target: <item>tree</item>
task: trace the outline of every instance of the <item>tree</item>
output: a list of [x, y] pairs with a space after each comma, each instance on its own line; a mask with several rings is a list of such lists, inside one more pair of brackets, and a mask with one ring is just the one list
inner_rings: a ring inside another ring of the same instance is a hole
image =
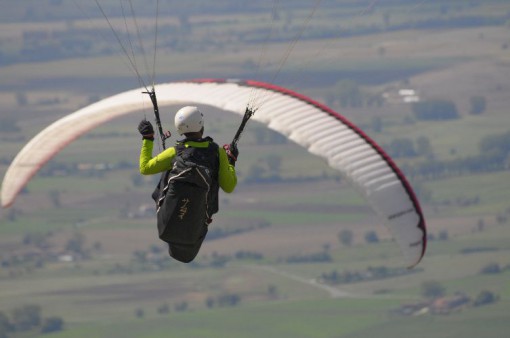
[[38, 326], [41, 324], [41, 310], [40, 306], [36, 305], [26, 305], [19, 308], [14, 309], [12, 313], [12, 319], [14, 327], [17, 331], [26, 331]]
[[418, 120], [447, 120], [456, 119], [459, 117], [458, 112], [456, 106], [454, 102], [449, 100], [430, 100], [426, 101], [416, 102], [412, 104], [412, 109], [413, 113]]
[[183, 312], [187, 310], [189, 305], [188, 302], [184, 301], [182, 301], [174, 306], [174, 307], [177, 312]]
[[426, 281], [421, 284], [422, 294], [425, 298], [430, 299], [440, 298], [441, 297], [445, 295], [445, 289], [439, 282], [430, 280], [432, 281]]
[[76, 231], [78, 232], [74, 232], [73, 236], [69, 239], [66, 246], [66, 250], [77, 253], [83, 253], [84, 251], [85, 235], [84, 237], [83, 233]]
[[508, 217], [506, 215], [502, 214], [498, 214], [496, 217], [496, 222], [499, 224], [504, 224], [508, 222]]
[[136, 262], [143, 263], [147, 262], [147, 258], [148, 254], [146, 251], [141, 250], [137, 250], [133, 252], [133, 255]]
[[270, 284], [267, 289], [268, 296], [272, 299], [277, 299], [278, 297], [278, 289], [276, 285]]
[[34, 232], [30, 233], [25, 233], [22, 240], [22, 244], [25, 245], [30, 245], [35, 246], [39, 248], [45, 248], [49, 247], [48, 238], [47, 240], [48, 235], [40, 232]]
[[374, 132], [378, 133], [382, 132], [383, 126], [382, 119], [380, 118], [382, 117], [376, 116], [372, 118], [371, 123], [371, 127]]
[[95, 241], [97, 242], [94, 242], [93, 246], [94, 250], [99, 251], [103, 250], [102, 249], [102, 243], [99, 241]]
[[339, 99], [342, 107], [361, 107], [363, 103], [363, 96], [361, 91], [358, 85], [355, 81], [349, 80], [342, 80], [336, 84], [335, 89]]
[[473, 304], [474, 306], [478, 306], [487, 305], [495, 302], [498, 300], [498, 296], [493, 293], [490, 291], [484, 290], [477, 296]]
[[56, 317], [50, 317], [45, 319], [42, 325], [41, 329], [41, 333], [48, 333], [61, 331], [63, 328], [64, 322], [62, 318]]
[[154, 244], [150, 246], [150, 252], [153, 254], [157, 255], [162, 253], [163, 252], [163, 248], [159, 245], [156, 245]]
[[486, 102], [486, 98], [483, 96], [471, 96], [470, 101], [470, 114], [477, 115], [479, 115], [485, 112], [487, 103]]
[[7, 333], [12, 331], [13, 330], [13, 326], [8, 317], [4, 312], [0, 311], [0, 338], [2, 338], [7, 337]]
[[208, 297], [205, 302], [206, 303], [206, 307], [209, 308], [209, 309], [214, 307], [215, 303], [215, 299], [212, 297]]
[[449, 234], [447, 230], [443, 230], [441, 231], [440, 231], [438, 236], [438, 240], [443, 241], [447, 241], [449, 238]]
[[379, 241], [379, 240], [378, 236], [376, 232], [372, 230], [373, 231], [370, 231], [366, 232], [365, 237], [365, 241], [368, 243], [378, 243]]
[[143, 318], [145, 315], [145, 311], [141, 308], [137, 308], [135, 311], [135, 316], [138, 318]]
[[58, 208], [62, 207], [61, 206], [60, 192], [57, 190], [51, 190], [49, 193], [49, 197], [52, 203], [53, 207]]
[[389, 146], [389, 151], [391, 156], [396, 158], [407, 157], [414, 157], [418, 154], [414, 148], [414, 144], [412, 140], [411, 139], [403, 138], [398, 138], [393, 140], [392, 140]]
[[503, 157], [510, 154], [510, 131], [500, 134], [490, 135], [482, 138], [479, 144], [479, 148], [481, 153], [486, 154], [491, 153]]
[[18, 210], [14, 208], [11, 208], [7, 211], [6, 215], [6, 219], [10, 222], [16, 222], [18, 215]]
[[227, 294], [223, 294], [218, 297], [217, 302], [220, 307], [233, 306], [234, 306], [238, 305], [241, 300], [241, 298], [238, 294], [234, 294], [226, 293]]
[[426, 156], [430, 154], [432, 154], [432, 148], [430, 142], [430, 140], [425, 136], [421, 136], [416, 139], [416, 153], [421, 156]]
[[338, 238], [340, 242], [341, 243], [346, 246], [351, 246], [353, 241], [353, 233], [351, 230], [345, 229], [338, 234]]
[[481, 274], [498, 274], [502, 272], [502, 270], [499, 265], [500, 264], [494, 263], [490, 263], [482, 268], [481, 270]]
[[368, 107], [376, 106], [377, 107], [381, 107], [384, 105], [385, 101], [385, 100], [381, 94], [376, 93], [374, 94], [364, 94], [365, 100]]
[[170, 308], [168, 304], [169, 303], [165, 303], [161, 305], [158, 309], [158, 313], [161, 314], [168, 314], [170, 312]]
[[485, 223], [483, 219], [479, 219], [477, 223], [477, 229], [480, 233], [481, 232], [485, 229]]

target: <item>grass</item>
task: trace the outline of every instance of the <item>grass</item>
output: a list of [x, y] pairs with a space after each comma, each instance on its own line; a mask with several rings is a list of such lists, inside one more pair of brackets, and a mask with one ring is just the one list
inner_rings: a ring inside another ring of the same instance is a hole
[[334, 222], [338, 222], [336, 223], [357, 221], [363, 218], [363, 215], [357, 214], [347, 214], [345, 213], [340, 215], [334, 214], [327, 215], [327, 214], [304, 212], [296, 212], [298, 211], [290, 212], [264, 211], [262, 215], [260, 211], [252, 210], [248, 210], [227, 211], [222, 214], [226, 216], [237, 217], [259, 218], [262, 217], [275, 225], [286, 225], [291, 226], [297, 224], [315, 224], [327, 222], [327, 223]]
[[452, 215], [494, 215], [505, 212], [509, 206], [507, 199], [508, 184], [508, 180], [506, 179], [507, 173], [503, 172], [481, 174], [462, 176], [432, 181], [426, 183], [427, 188], [432, 192], [432, 197], [434, 201], [439, 203], [446, 200], [453, 202], [463, 199], [478, 198], [480, 202], [474, 205], [464, 206], [460, 206], [449, 208], [448, 213]]
[[[347, 184], [342, 184], [332, 181], [326, 181], [328, 185], [319, 189], [308, 189], [304, 194], [294, 194], [290, 196], [286, 196], [282, 194], [275, 193], [263, 198], [264, 203], [277, 203], [281, 206], [290, 206], [298, 204], [319, 205], [325, 205], [329, 203], [333, 205], [351, 206], [366, 205], [366, 202], [357, 190]], [[323, 186], [321, 182], [306, 184], [313, 186]]]
[[481, 140], [485, 137], [508, 132], [508, 112], [491, 112], [486, 115], [472, 116], [473, 115], [462, 116], [459, 120], [446, 121], [441, 123], [435, 122], [418, 122], [414, 124], [406, 126], [401, 124], [396, 124], [384, 130], [382, 134], [375, 134], [374, 137], [378, 142], [387, 143], [396, 135], [400, 138], [407, 138], [415, 140], [421, 137], [426, 137], [429, 139], [435, 155], [438, 159], [445, 160], [451, 160], [457, 157], [461, 158], [475, 155], [479, 153], [479, 145]]
[[[378, 324], [383, 321], [379, 312], [388, 305], [383, 302], [365, 301], [314, 301], [283, 303], [276, 302], [269, 305], [244, 306], [236, 309], [221, 309], [191, 313], [175, 313], [165, 318], [152, 318], [142, 319], [128, 323], [108, 324], [97, 325], [93, 330], [84, 327], [66, 335], [59, 334], [53, 337], [81, 337], [92, 334], [98, 337], [115, 336], [121, 325], [125, 330], [126, 337], [162, 337], [167, 335], [169, 331], [180, 337], [223, 337], [227, 336], [246, 337], [259, 337], [263, 335], [267, 337], [332, 337], [356, 331], [361, 327]], [[368, 305], [371, 311], [363, 311]], [[294, 318], [291, 321], [285, 318]]]
[[231, 336], [247, 338], [264, 336], [265, 337], [369, 337], [376, 335], [383, 338], [390, 337], [403, 333], [418, 337], [440, 336], [445, 334], [449, 337], [464, 337], [473, 338], [482, 335], [488, 337], [499, 337], [505, 333], [507, 328], [504, 312], [508, 310], [508, 306], [502, 303], [440, 317], [407, 317], [403, 318], [388, 316], [388, 310], [398, 307], [399, 302], [384, 300], [355, 300], [302, 301], [294, 302], [274, 302], [266, 305], [244, 306], [233, 309], [223, 309], [200, 311], [192, 313], [173, 313], [160, 319], [152, 315], [140, 319], [113, 323], [106, 321], [92, 325], [78, 325], [59, 334], [47, 335], [52, 338], [79, 337], [115, 337], [122, 331], [124, 337], [166, 337], [170, 331], [175, 337], [220, 337]]
[[39, 177], [31, 182], [28, 187], [29, 193], [47, 193], [53, 190], [71, 193], [74, 191], [79, 191], [82, 193], [98, 192], [103, 193], [108, 193], [112, 194], [121, 192], [126, 190], [126, 188], [130, 188], [129, 178], [125, 175], [121, 173], [111, 174], [111, 173], [101, 177], [75, 177], [71, 176]]
[[[492, 316], [486, 316], [487, 307], [454, 314], [450, 316], [434, 317], [414, 317], [398, 318], [359, 331], [354, 334], [344, 336], [349, 338], [368, 337], [375, 336], [384, 338], [402, 334], [418, 338], [433, 337], [474, 338], [483, 336], [493, 338], [501, 337], [508, 328], [504, 318], [503, 312], [496, 313]], [[503, 305], [495, 305], [489, 307], [501, 311], [507, 311], [507, 307]]]

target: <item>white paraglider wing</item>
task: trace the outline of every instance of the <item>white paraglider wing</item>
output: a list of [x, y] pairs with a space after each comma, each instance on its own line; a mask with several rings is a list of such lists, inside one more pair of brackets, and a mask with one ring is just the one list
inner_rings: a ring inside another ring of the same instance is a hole
[[[426, 230], [424, 218], [418, 201], [411, 187], [403, 174], [387, 154], [372, 140], [359, 129], [338, 113], [304, 96], [281, 87], [253, 81], [198, 80], [187, 82], [177, 82], [158, 85], [157, 90], [159, 107], [182, 104], [209, 105], [226, 111], [243, 115], [248, 102], [254, 103], [257, 110], [254, 119], [283, 134], [312, 153], [325, 159], [330, 166], [340, 171], [359, 189], [387, 227], [399, 245], [409, 268], [415, 266], [423, 257], [426, 247]], [[144, 95], [141, 88], [110, 97], [79, 110], [57, 121], [39, 133], [20, 151], [8, 169], [3, 181], [1, 194], [2, 206], [6, 207], [12, 204], [17, 195], [35, 173], [52, 157], [68, 144], [81, 135], [101, 124], [117, 117], [141, 110], [144, 104]]]

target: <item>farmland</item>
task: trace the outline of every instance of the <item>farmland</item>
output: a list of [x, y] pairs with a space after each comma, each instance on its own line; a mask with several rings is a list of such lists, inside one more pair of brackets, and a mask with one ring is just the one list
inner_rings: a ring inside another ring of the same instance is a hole
[[[374, 337], [412, 336], [417, 337], [502, 337], [508, 332], [510, 253], [509, 161], [491, 169], [419, 172], [428, 163], [452, 164], [482, 155], [482, 140], [509, 132], [510, 80], [508, 5], [505, 1], [435, 2], [381, 1], [371, 9], [369, 4], [344, 0], [323, 4], [308, 23], [311, 5], [301, 1], [294, 8], [286, 0], [271, 18], [272, 5], [254, 3], [244, 8], [226, 1], [217, 1], [217, 12], [198, 0], [191, 10], [162, 1], [156, 82], [161, 83], [188, 78], [253, 78], [289, 87], [335, 109], [358, 125], [391, 154], [395, 140], [409, 139], [416, 149], [414, 156], [396, 156], [396, 163], [405, 170], [423, 205], [429, 236], [427, 255], [413, 272], [401, 275], [346, 283], [327, 283], [322, 276], [346, 273], [362, 275], [369, 269], [384, 268], [389, 272], [403, 267], [401, 255], [391, 236], [357, 190], [328, 164], [253, 120], [240, 143], [240, 156], [237, 168], [240, 183], [233, 194], [220, 194], [220, 208], [197, 260], [187, 266], [171, 260], [157, 236], [150, 195], [158, 178], [141, 178], [138, 172], [139, 136], [136, 127], [140, 119], [153, 117], [149, 102], [146, 110], [106, 123], [70, 144], [41, 169], [10, 209], [0, 209], [0, 312], [12, 320], [16, 310], [28, 305], [39, 305], [42, 318], [61, 318], [65, 324], [58, 332], [48, 333], [43, 337]], [[0, 13], [0, 173], [3, 178], [10, 162], [27, 141], [55, 120], [100, 99], [139, 86], [101, 14], [90, 4], [80, 8], [66, 4], [49, 16], [48, 10], [60, 1], [45, 1], [46, 7], [31, 1], [13, 3], [8, 16]], [[423, 302], [426, 282], [438, 282], [446, 298], [461, 292], [469, 297], [469, 304], [443, 315], [423, 311], [413, 317], [395, 313], [403, 305]], [[398, 99], [398, 89], [414, 89], [422, 100], [448, 100], [455, 104], [459, 117], [445, 121], [419, 120], [410, 105]], [[239, 121], [228, 113], [206, 107], [206, 129], [220, 145], [230, 141]], [[151, 41], [153, 12], [136, 7], [146, 40]], [[117, 2], [102, 1], [116, 28], [122, 31], [124, 18], [114, 15]], [[346, 103], [339, 99], [347, 87], [361, 93], [361, 104]], [[472, 114], [472, 97], [483, 97], [487, 105], [481, 114]], [[20, 332], [8, 331], [7, 337], [39, 337], [39, 327]], [[485, 290], [498, 299], [481, 307], [472, 305]], [[296, 33], [305, 28], [281, 69], [277, 70]], [[162, 112], [163, 125], [171, 130], [175, 107]], [[88, 49], [64, 49], [70, 35]], [[428, 139], [428, 152], [418, 152], [419, 137]], [[340, 231], [351, 231], [351, 243], [341, 242]], [[383, 98], [380, 104], [368, 104], [370, 97]], [[279, 166], [271, 168], [269, 158], [278, 159]], [[105, 37], [94, 39], [97, 28]], [[251, 180], [257, 170], [261, 176]]]

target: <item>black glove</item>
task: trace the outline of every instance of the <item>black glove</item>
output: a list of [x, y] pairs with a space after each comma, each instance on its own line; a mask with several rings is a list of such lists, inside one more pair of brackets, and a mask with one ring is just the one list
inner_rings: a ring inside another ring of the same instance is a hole
[[229, 162], [231, 165], [235, 166], [239, 153], [239, 152], [236, 145], [233, 146], [229, 144], [225, 144], [223, 147], [225, 150], [227, 154]]
[[150, 122], [145, 119], [141, 121], [138, 126], [138, 129], [143, 138], [143, 139], [154, 140], [154, 130], [152, 125], [151, 122]]

